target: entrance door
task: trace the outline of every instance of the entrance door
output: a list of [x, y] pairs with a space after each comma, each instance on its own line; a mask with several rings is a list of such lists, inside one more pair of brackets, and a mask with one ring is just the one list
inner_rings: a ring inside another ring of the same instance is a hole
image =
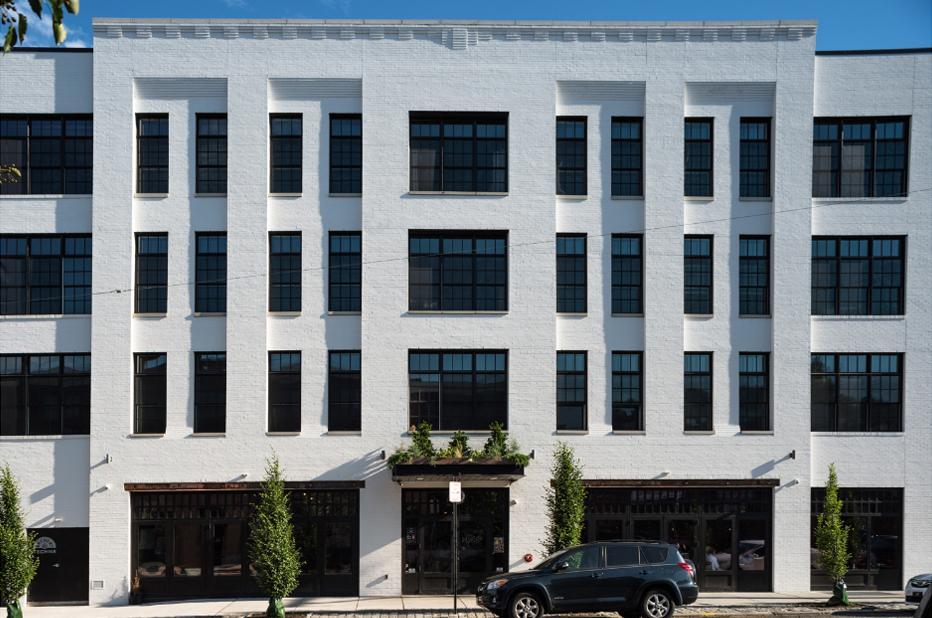
[[39, 560], [39, 566], [36, 575], [28, 589], [27, 599], [30, 604], [42, 604], [79, 605], [88, 603], [89, 574], [88, 563], [89, 555], [88, 528], [43, 528], [30, 531], [37, 535], [36, 550]]

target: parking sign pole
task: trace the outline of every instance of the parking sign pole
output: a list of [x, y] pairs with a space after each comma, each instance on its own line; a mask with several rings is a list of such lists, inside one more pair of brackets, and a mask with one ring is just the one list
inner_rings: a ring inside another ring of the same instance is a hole
[[459, 551], [458, 534], [458, 503], [462, 501], [462, 496], [461, 483], [457, 480], [449, 482], [449, 500], [453, 506], [453, 586], [454, 614], [458, 614], [458, 555]]

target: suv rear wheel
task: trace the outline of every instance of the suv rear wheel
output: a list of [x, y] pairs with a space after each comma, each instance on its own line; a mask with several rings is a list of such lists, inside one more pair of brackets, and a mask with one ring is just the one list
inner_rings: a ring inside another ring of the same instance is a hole
[[545, 614], [542, 605], [539, 600], [534, 594], [526, 592], [519, 592], [513, 596], [509, 603], [506, 618], [540, 618]]
[[669, 594], [664, 589], [650, 589], [642, 598], [640, 606], [640, 613], [643, 618], [668, 618], [673, 615], [675, 607], [673, 600]]

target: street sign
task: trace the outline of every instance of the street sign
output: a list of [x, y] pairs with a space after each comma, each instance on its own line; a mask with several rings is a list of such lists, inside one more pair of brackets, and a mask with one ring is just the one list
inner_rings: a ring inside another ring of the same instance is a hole
[[462, 492], [461, 483], [458, 481], [449, 481], [449, 502], [454, 503], [458, 503], [462, 502]]

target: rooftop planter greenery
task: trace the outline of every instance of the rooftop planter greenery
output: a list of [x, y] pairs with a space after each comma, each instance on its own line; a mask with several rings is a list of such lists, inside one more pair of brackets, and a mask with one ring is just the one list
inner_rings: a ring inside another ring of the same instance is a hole
[[408, 447], [401, 446], [388, 458], [387, 463], [391, 470], [400, 464], [426, 464], [430, 465], [451, 464], [488, 464], [509, 463], [522, 468], [530, 463], [530, 455], [521, 452], [518, 443], [513, 439], [509, 440], [502, 425], [494, 421], [490, 426], [490, 436], [481, 450], [474, 450], [468, 445], [469, 437], [462, 431], [454, 432], [446, 448], [436, 449], [430, 437], [431, 425], [425, 421], [411, 429], [412, 441]]

